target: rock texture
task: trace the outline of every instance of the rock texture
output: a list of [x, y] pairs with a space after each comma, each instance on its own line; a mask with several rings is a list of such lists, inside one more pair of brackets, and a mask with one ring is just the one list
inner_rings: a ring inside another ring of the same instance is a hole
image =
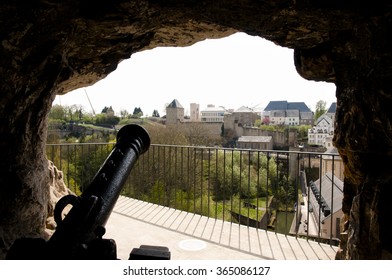
[[[68, 189], [64, 182], [63, 172], [59, 170], [56, 166], [54, 166], [53, 162], [49, 161], [48, 163], [49, 167], [48, 168], [50, 181], [49, 184], [49, 197], [47, 207], [48, 212], [47, 213], [45, 225], [45, 232], [48, 238], [52, 235], [57, 225], [54, 218], [54, 209], [56, 204], [62, 197], [70, 194], [75, 195], [72, 191]], [[73, 206], [67, 205], [64, 210], [62, 214], [63, 218], [71, 208]], [[46, 236], [42, 236], [45, 238], [46, 240]]]
[[92, 84], [116, 69], [119, 62], [136, 52], [160, 46], [186, 46], [207, 38], [220, 38], [239, 31], [268, 39], [279, 45], [295, 49], [294, 62], [300, 75], [311, 80], [334, 82], [337, 88], [337, 122], [334, 141], [345, 163], [344, 211], [346, 219], [344, 225], [347, 238], [338, 257], [346, 259], [373, 259], [392, 258], [392, 229], [389, 222], [392, 212], [388, 204], [392, 188], [392, 148], [391, 121], [392, 29], [390, 1], [337, 1], [277, 0], [262, 1], [250, 0], [181, 1], [177, 0], [114, 0], [76, 0], [56, 1], [52, 0], [18, 1], [3, 0], [0, 6], [0, 75], [2, 79], [0, 86], [0, 148], [2, 159], [0, 166], [0, 248], [3, 256], [14, 239], [23, 236], [43, 236], [48, 211], [49, 183], [48, 163], [44, 155], [48, 111], [56, 94], [63, 94], [76, 88]]

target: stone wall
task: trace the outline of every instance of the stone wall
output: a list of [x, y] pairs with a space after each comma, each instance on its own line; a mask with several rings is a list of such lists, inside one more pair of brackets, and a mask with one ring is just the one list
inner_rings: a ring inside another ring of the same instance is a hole
[[[43, 208], [47, 211], [42, 213], [42, 217], [44, 225], [41, 229], [42, 231], [27, 237], [39, 237], [48, 240], [53, 233], [56, 227], [56, 223], [54, 219], [54, 209], [56, 204], [60, 198], [64, 196], [69, 194], [73, 194], [67, 187], [64, 182], [63, 172], [59, 170], [51, 161], [48, 161], [48, 167], [47, 172], [49, 180], [48, 183], [48, 196], [47, 205]], [[2, 250], [0, 253], [0, 259], [5, 259], [6, 250]], [[71, 207], [67, 205], [63, 211], [63, 217]]]

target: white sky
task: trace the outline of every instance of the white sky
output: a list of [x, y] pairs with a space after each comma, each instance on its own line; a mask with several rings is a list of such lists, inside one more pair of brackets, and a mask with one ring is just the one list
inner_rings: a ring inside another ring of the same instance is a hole
[[305, 102], [313, 112], [317, 101], [322, 100], [326, 101], [328, 108], [332, 102], [336, 102], [335, 91], [335, 85], [331, 83], [308, 81], [299, 76], [295, 69], [293, 55], [293, 50], [277, 46], [273, 43], [259, 37], [252, 37], [241, 32], [225, 38], [206, 40], [189, 47], [174, 47], [158, 48], [133, 54], [131, 58], [120, 63], [117, 69], [102, 80], [89, 87], [79, 89], [61, 96], [57, 96], [53, 104], [69, 105], [82, 105], [86, 111], [92, 112], [91, 107], [85, 92], [86, 91], [96, 113], [100, 113], [105, 106], [112, 106], [116, 114], [125, 109], [132, 114], [135, 107], [140, 107], [145, 115], [151, 116], [154, 109], [158, 110], [161, 116], [165, 114], [163, 109], [176, 98], [185, 109], [185, 113], [189, 113], [190, 103], [199, 103], [201, 111], [211, 104], [229, 109], [237, 109], [243, 106], [258, 108], [263, 108], [271, 101], [286, 100], [290, 102]]

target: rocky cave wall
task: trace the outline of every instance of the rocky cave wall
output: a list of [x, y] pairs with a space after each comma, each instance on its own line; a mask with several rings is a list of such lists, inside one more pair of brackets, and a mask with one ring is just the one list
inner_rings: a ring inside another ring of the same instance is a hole
[[63, 94], [76, 88], [93, 84], [115, 70], [119, 62], [136, 52], [160, 46], [187, 46], [207, 38], [221, 38], [239, 31], [265, 38], [285, 47], [293, 48], [295, 55], [293, 59], [299, 74], [308, 80], [335, 82], [337, 89], [337, 122], [334, 141], [345, 163], [344, 212], [344, 237], [337, 258], [348, 259], [374, 259], [391, 258], [392, 249], [389, 200], [392, 186], [391, 96], [392, 54], [391, 17], [392, 5], [387, 1], [343, 1], [271, 0], [267, 1], [245, 0], [188, 1], [168, 0], [123, 0], [107, 1], [79, 0], [57, 1], [51, 0], [17, 1], [4, 0], [0, 5], [0, 76], [2, 80], [0, 86], [0, 151], [2, 158], [0, 166], [0, 257], [3, 257], [14, 240], [20, 237], [45, 236], [45, 224], [48, 207], [50, 179], [47, 160], [44, 155], [48, 112], [56, 94]]

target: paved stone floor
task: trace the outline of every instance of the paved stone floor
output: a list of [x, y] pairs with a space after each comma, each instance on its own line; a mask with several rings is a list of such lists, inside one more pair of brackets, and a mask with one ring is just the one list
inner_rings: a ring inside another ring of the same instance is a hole
[[132, 248], [137, 248], [141, 245], [167, 246], [171, 252], [171, 260], [248, 260], [254, 259], [299, 260], [333, 260], [337, 251], [337, 247], [332, 246], [263, 230], [259, 230], [236, 224], [206, 217], [125, 197], [120, 197], [106, 226], [105, 238], [112, 238], [117, 242], [118, 259], [127, 259]]

